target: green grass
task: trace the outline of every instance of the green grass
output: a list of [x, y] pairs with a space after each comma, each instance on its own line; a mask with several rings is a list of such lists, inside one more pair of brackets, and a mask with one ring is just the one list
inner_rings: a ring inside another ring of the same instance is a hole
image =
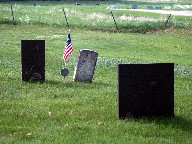
[[[0, 116], [0, 133], [1, 143], [99, 143], [191, 143], [192, 126], [191, 109], [192, 63], [190, 56], [191, 36], [174, 34], [125, 34], [90, 31], [75, 29], [71, 32], [74, 52], [69, 58], [68, 67], [70, 71], [70, 75], [65, 79], [58, 75], [62, 66], [62, 53], [66, 38], [67, 32], [64, 28], [48, 27], [47, 26], [41, 27], [33, 25], [0, 25], [0, 30], [4, 32], [0, 36], [2, 41], [1, 45], [0, 78], [1, 91], [0, 100]], [[164, 118], [151, 119], [145, 118], [129, 121], [119, 121], [117, 115], [117, 65], [119, 62], [126, 63], [163, 62], [175, 62], [175, 117], [170, 119]], [[46, 41], [46, 81], [43, 83], [29, 83], [21, 81], [20, 68], [20, 39], [37, 39], [41, 35]], [[99, 57], [93, 83], [85, 83], [73, 82], [72, 78], [75, 65], [75, 60], [78, 54], [78, 50], [82, 48], [90, 48], [99, 52]], [[60, 38], [52, 38], [53, 35], [60, 35]]]
[[[192, 61], [191, 56], [192, 34], [190, 29], [177, 29], [171, 28], [150, 33], [145, 34], [137, 33], [124, 33], [90, 30], [87, 27], [82, 29], [73, 23], [74, 28], [71, 29], [71, 34], [74, 51], [69, 58], [67, 63], [70, 73], [65, 79], [58, 74], [63, 66], [62, 59], [63, 50], [68, 32], [67, 28], [63, 25], [51, 25], [48, 18], [43, 24], [31, 22], [27, 23], [22, 22], [16, 25], [10, 23], [0, 24], [0, 128], [0, 143], [4, 144], [11, 143], [72, 143], [95, 143], [144, 144], [154, 143], [161, 144], [167, 143], [171, 144], [192, 143]], [[128, 121], [118, 120], [117, 111], [117, 64], [122, 63], [150, 63], [153, 62], [175, 62], [175, 83], [174, 87], [175, 117], [171, 118], [141, 118]], [[45, 39], [46, 43], [46, 81], [43, 83], [35, 82], [21, 82], [21, 40], [24, 39]], [[99, 55], [93, 81], [92, 83], [73, 82], [73, 74], [79, 49], [88, 48], [98, 51]], [[48, 3], [43, 9], [43, 11], [48, 11], [56, 6], [51, 6], [52, 3]], [[110, 25], [105, 27], [110, 29]], [[33, 17], [37, 19], [38, 15]], [[22, 7], [23, 5], [16, 5]]]
[[[72, 28], [76, 27], [86, 29], [94, 30], [111, 31], [115, 31], [115, 25], [112, 18], [111, 14], [111, 10], [105, 9], [110, 5], [114, 4], [121, 8], [130, 8], [133, 2], [127, 1], [129, 2], [101, 2], [101, 5], [97, 6], [96, 4], [100, 2], [84, 2], [79, 2], [83, 5], [78, 6], [74, 5], [75, 2], [35, 2], [37, 6], [34, 6], [34, 2], [27, 2], [29, 3], [22, 2], [12, 3], [14, 2], [5, 3], [1, 3], [0, 6], [1, 11], [0, 18], [0, 23], [5, 24], [9, 24], [13, 23], [11, 12], [11, 5], [13, 5], [13, 9], [15, 18], [15, 24], [35, 24], [53, 26], [62, 27], [66, 26], [65, 19], [63, 13], [63, 8], [65, 8], [70, 27]], [[114, 10], [113, 12], [120, 32], [130, 32], [143, 33], [150, 32], [156, 30], [162, 29], [166, 29], [165, 23], [169, 15], [149, 13], [125, 11], [120, 10]], [[192, 29], [191, 17], [171, 16], [167, 26], [170, 27]], [[170, 5], [165, 3], [151, 3], [154, 5], [161, 5], [163, 10], [165, 5]], [[149, 4], [141, 1], [139, 6], [145, 7]], [[129, 18], [124, 20], [123, 17]], [[186, 6], [189, 3], [185, 2]], [[173, 6], [170, 8], [174, 9]], [[177, 3], [172, 3], [173, 5]]]

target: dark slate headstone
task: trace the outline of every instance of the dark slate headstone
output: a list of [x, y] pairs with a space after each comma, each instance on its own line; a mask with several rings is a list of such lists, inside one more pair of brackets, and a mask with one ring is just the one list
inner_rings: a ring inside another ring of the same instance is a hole
[[21, 53], [22, 71], [22, 80], [25, 81], [44, 81], [45, 79], [45, 40], [21, 40]]
[[174, 116], [174, 63], [158, 63], [156, 64], [119, 64], [118, 67], [118, 115], [119, 119], [131, 118], [133, 117], [135, 118], [145, 116], [166, 116], [164, 117]]

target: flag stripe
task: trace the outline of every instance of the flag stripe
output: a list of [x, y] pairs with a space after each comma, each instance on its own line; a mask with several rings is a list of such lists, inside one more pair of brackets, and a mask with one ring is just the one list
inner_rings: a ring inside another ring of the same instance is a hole
[[65, 47], [64, 52], [64, 54], [67, 54], [73, 51], [72, 49], [72, 45], [71, 44], [67, 47]]
[[68, 34], [67, 40], [64, 50], [63, 57], [64, 61], [66, 61], [68, 56], [72, 54], [73, 50], [71, 41], [70, 34]]

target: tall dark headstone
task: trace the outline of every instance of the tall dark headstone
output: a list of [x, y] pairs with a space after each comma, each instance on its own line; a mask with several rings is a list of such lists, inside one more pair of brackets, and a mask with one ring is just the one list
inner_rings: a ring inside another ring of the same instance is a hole
[[145, 116], [166, 116], [164, 117], [174, 116], [174, 63], [158, 63], [156, 64], [119, 64], [118, 67], [118, 115], [119, 119], [131, 118], [135, 118]]
[[25, 81], [44, 81], [45, 79], [45, 40], [21, 40], [21, 53], [22, 71], [22, 80]]

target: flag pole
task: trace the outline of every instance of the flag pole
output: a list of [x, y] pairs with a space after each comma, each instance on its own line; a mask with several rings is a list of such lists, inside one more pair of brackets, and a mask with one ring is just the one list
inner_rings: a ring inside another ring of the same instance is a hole
[[66, 66], [66, 62], [63, 58], [64, 66], [65, 68]]
[[[68, 29], [69, 33], [70, 32], [70, 28], [69, 25], [66, 14], [64, 9], [63, 7], [63, 11], [66, 22]], [[65, 68], [66, 66], [67, 65], [65, 60], [63, 58], [64, 64]]]
[[[66, 67], [66, 63], [64, 59], [63, 58], [64, 64], [64, 70]], [[65, 80], [65, 75], [64, 78]]]

